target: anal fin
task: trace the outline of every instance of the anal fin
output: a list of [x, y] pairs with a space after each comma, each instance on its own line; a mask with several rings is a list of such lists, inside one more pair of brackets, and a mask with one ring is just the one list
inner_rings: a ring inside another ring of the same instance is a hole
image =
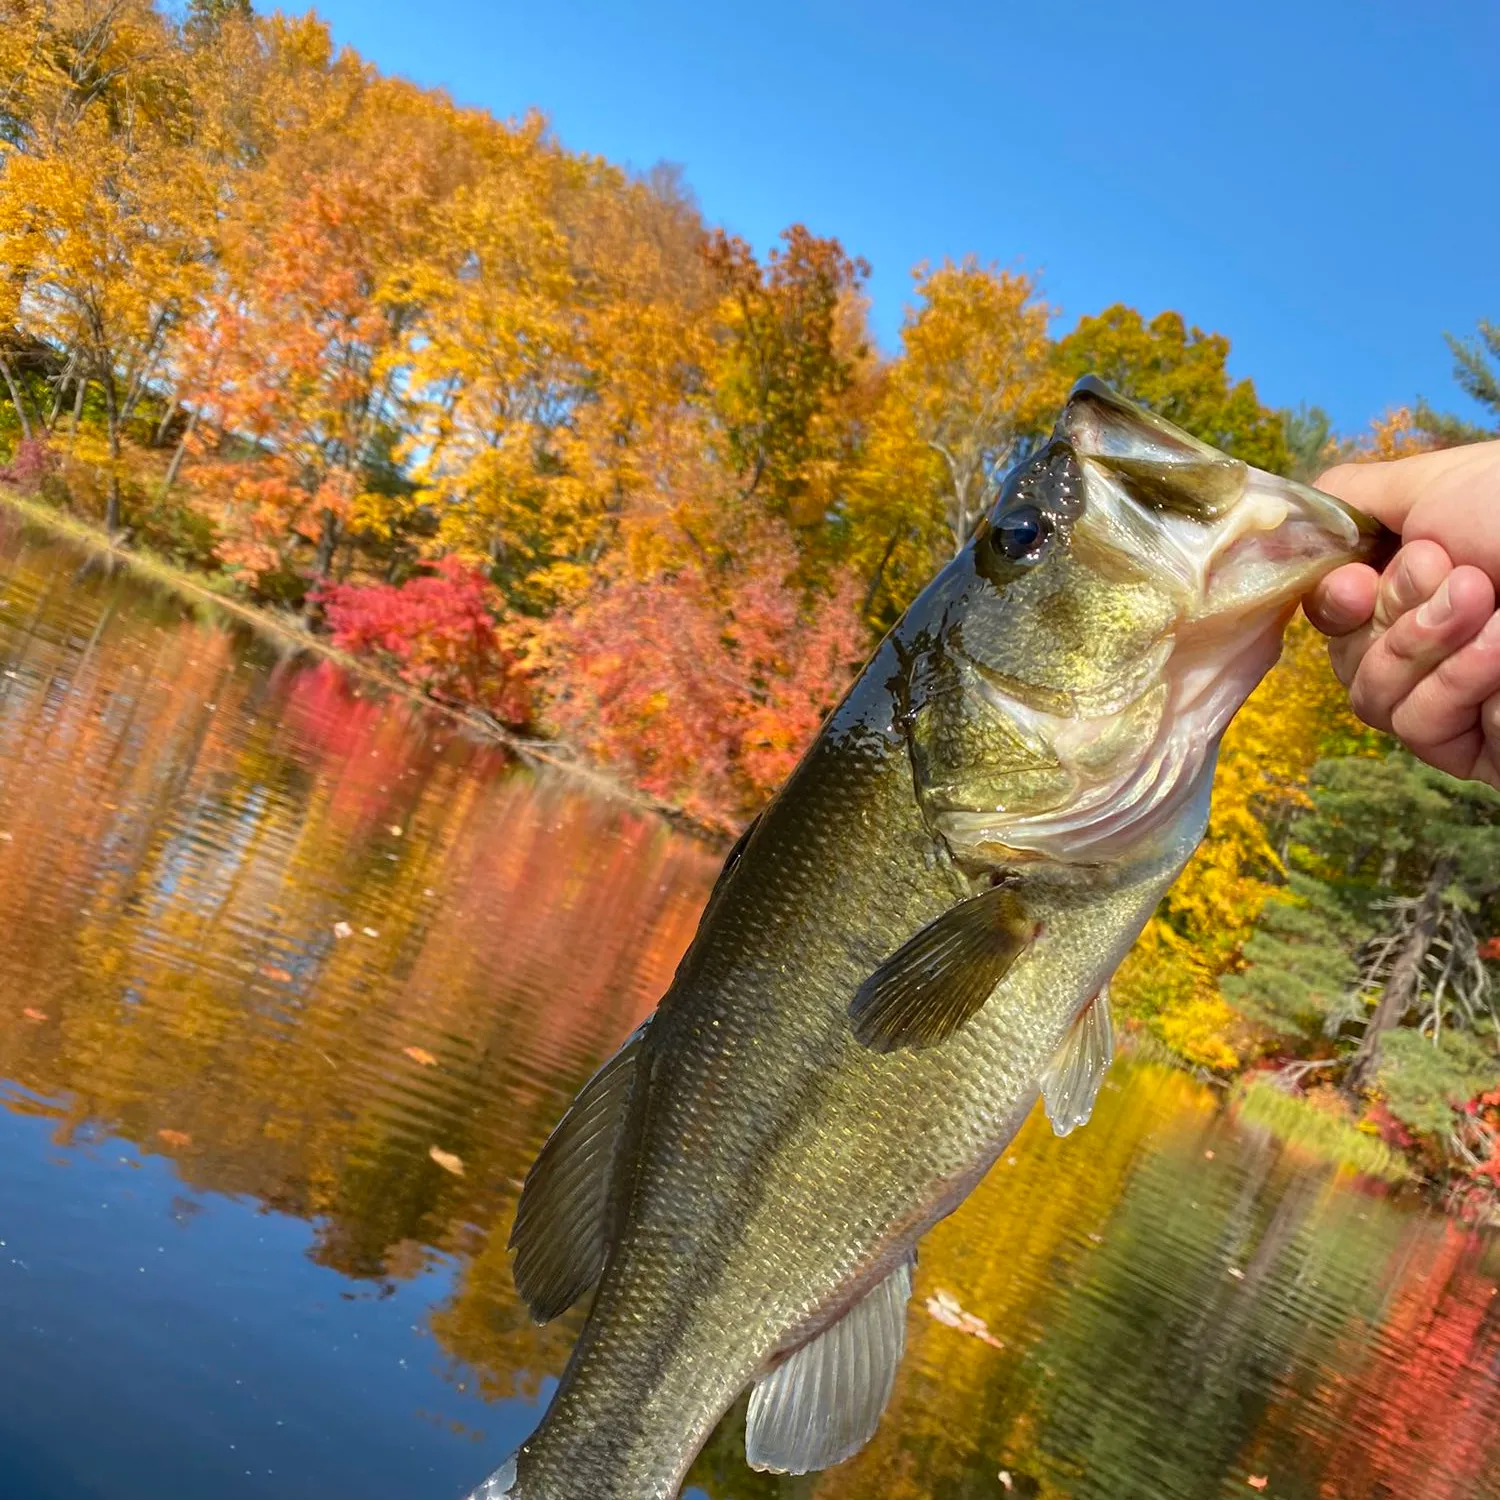
[[558, 1316], [595, 1284], [603, 1267], [608, 1229], [608, 1209], [614, 1162], [646, 1027], [643, 1023], [585, 1085], [546, 1141], [524, 1182], [509, 1243], [515, 1254], [513, 1274], [518, 1289], [536, 1321], [544, 1323]]
[[984, 1003], [1005, 973], [1032, 942], [1037, 931], [1012, 886], [998, 885], [960, 902], [922, 929], [885, 960], [858, 990], [849, 1008], [855, 1036], [866, 1047], [879, 1052], [930, 1046], [955, 1033]]
[[1045, 1110], [1057, 1136], [1065, 1136], [1089, 1120], [1104, 1076], [1113, 1057], [1114, 1038], [1107, 986], [1101, 989], [1074, 1020], [1059, 1050], [1041, 1077], [1040, 1084]]
[[905, 1343], [906, 1306], [911, 1294], [912, 1258], [902, 1263], [837, 1321], [754, 1384], [746, 1424], [746, 1458], [751, 1468], [798, 1475], [838, 1464], [859, 1451], [874, 1434], [891, 1394]]

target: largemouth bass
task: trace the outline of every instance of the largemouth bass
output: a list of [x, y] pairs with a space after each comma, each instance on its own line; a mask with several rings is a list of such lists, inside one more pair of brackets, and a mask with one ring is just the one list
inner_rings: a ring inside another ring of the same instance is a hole
[[1246, 467], [1086, 378], [1073, 391], [1049, 442], [1012, 471], [969, 542], [895, 625], [786, 784], [729, 855], [691, 945], [657, 1011], [583, 1089], [543, 1149], [521, 1193], [512, 1241], [518, 1290], [543, 1322], [594, 1288], [592, 1309], [541, 1426], [469, 1500], [669, 1500], [726, 1408], [749, 1386], [746, 1457], [758, 1469], [805, 1473], [851, 1457], [875, 1432], [901, 1357], [915, 1248], [925, 1231], [959, 1204], [1001, 1154], [1040, 1095], [1058, 1131], [1085, 1123], [1113, 1046], [1105, 985], [1204, 832], [1218, 742], [1230, 718], [1274, 661], [1295, 601], [1329, 568], [1372, 551], [1379, 528], [1328, 495]]

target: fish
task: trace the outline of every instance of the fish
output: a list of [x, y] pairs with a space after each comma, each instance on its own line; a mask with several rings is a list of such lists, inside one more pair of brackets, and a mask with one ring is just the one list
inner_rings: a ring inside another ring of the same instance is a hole
[[846, 1461], [871, 1438], [890, 1399], [902, 1353], [918, 1241], [981, 1181], [1039, 1100], [1059, 1134], [1084, 1126], [1114, 1049], [1107, 982], [1205, 832], [1218, 743], [1232, 716], [1275, 661], [1297, 600], [1325, 573], [1382, 545], [1381, 527], [1329, 495], [1245, 465], [1086, 376], [1071, 392], [1049, 439], [1010, 470], [971, 536], [892, 628], [783, 786], [730, 850], [689, 947], [654, 1013], [582, 1089], [543, 1147], [521, 1190], [511, 1239], [515, 1284], [535, 1319], [549, 1322], [592, 1291], [587, 1318], [541, 1424], [468, 1500], [671, 1500], [711, 1431], [747, 1387], [746, 1459], [757, 1470], [802, 1474]]

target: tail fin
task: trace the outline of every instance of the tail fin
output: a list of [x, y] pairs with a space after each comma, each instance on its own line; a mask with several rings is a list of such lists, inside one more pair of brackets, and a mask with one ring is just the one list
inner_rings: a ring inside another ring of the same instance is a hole
[[516, 1457], [513, 1453], [500, 1467], [466, 1497], [466, 1500], [499, 1500], [512, 1495], [517, 1475], [517, 1466]]

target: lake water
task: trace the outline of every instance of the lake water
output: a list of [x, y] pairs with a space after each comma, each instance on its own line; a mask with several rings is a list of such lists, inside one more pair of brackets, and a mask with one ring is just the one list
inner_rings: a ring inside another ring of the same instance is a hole
[[[538, 1419], [578, 1323], [533, 1328], [514, 1298], [505, 1246], [520, 1179], [577, 1086], [652, 1006], [690, 937], [718, 860], [657, 820], [469, 739], [449, 720], [268, 643], [7, 521], [0, 521], [0, 1310], [0, 1497], [7, 1500], [455, 1500], [499, 1461]], [[905, 1367], [880, 1435], [859, 1458], [824, 1475], [780, 1481], [745, 1470], [740, 1417], [732, 1413], [701, 1457], [687, 1493], [719, 1500], [1041, 1496], [1085, 1500], [1191, 1500], [1260, 1494], [1290, 1500], [1475, 1500], [1500, 1494], [1500, 1245], [1403, 1197], [1319, 1167], [1235, 1124], [1216, 1091], [1168, 1068], [1120, 1061], [1090, 1127], [1061, 1142], [1035, 1120], [971, 1200], [923, 1243]]]

